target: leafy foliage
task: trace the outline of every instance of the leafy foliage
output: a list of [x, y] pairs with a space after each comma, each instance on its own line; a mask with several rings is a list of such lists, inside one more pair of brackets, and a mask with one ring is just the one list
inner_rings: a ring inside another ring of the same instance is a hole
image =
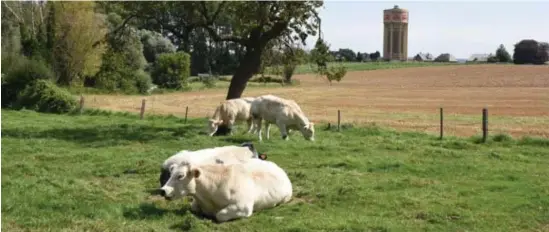
[[104, 37], [107, 32], [104, 16], [94, 13], [95, 6], [94, 2], [60, 2], [48, 2], [51, 6], [51, 12], [49, 20], [51, 21], [53, 33], [52, 49], [53, 67], [59, 78], [57, 83], [67, 86], [73, 84], [73, 81], [79, 82], [84, 80], [83, 76], [94, 76], [101, 67], [102, 54], [106, 51], [103, 45], [97, 46], [93, 46], [97, 41]]
[[176, 51], [176, 48], [169, 39], [166, 38], [161, 34], [157, 32], [146, 30], [140, 30], [139, 33], [140, 38], [143, 45], [143, 53], [146, 60], [150, 63], [154, 63], [157, 55], [164, 53], [172, 53]]
[[375, 51], [377, 52], [371, 53], [370, 52], [369, 57], [371, 61], [378, 61], [380, 59], [381, 55], [379, 51]]
[[331, 86], [333, 80], [339, 82], [342, 80], [345, 75], [347, 71], [346, 67], [342, 65], [328, 67], [327, 63], [333, 58], [329, 51], [329, 45], [321, 39], [318, 39], [316, 43], [315, 47], [311, 52], [311, 57], [313, 62], [316, 63], [316, 68], [315, 66], [314, 71], [321, 76], [325, 76]]
[[[496, 51], [495, 57], [496, 57], [498, 62], [507, 63], [512, 61], [512, 59], [511, 55], [507, 51], [504, 46], [505, 45], [501, 44]], [[488, 62], [490, 62], [489, 60]]]
[[[214, 44], [221, 46], [233, 45], [241, 48], [242, 55], [237, 55], [239, 61], [230, 84], [227, 99], [240, 97], [246, 86], [247, 81], [261, 68], [261, 56], [269, 42], [278, 38], [283, 38], [286, 42], [297, 41], [304, 43], [308, 35], [315, 35], [320, 23], [318, 16], [317, 9], [323, 5], [323, 1], [283, 1], [269, 2], [265, 1], [249, 2], [225, 1], [206, 1], [202, 2], [149, 2], [126, 4], [121, 3], [127, 16], [139, 18], [141, 23], [160, 32], [158, 29], [169, 31], [173, 37], [171, 41], [177, 41], [182, 51], [190, 52], [190, 46], [189, 42], [194, 32], [199, 33], [206, 32], [209, 37], [202, 41], [212, 41], [216, 43], [208, 43], [209, 48]], [[210, 52], [206, 52], [206, 57], [212, 56]]]
[[6, 56], [2, 58], [2, 107], [9, 107], [17, 100], [17, 94], [27, 87], [29, 85], [40, 79], [55, 81], [56, 79], [54, 74], [43, 60], [30, 59], [23, 56], [13, 54], [15, 55]]
[[59, 87], [53, 82], [46, 80], [38, 80], [28, 85], [23, 91], [19, 93], [14, 108], [19, 109], [23, 108], [30, 109], [40, 112], [57, 113], [66, 113], [72, 111], [77, 105], [76, 99], [65, 89]]
[[335, 80], [335, 81], [340, 82], [343, 78], [347, 72], [346, 67], [342, 65], [337, 65], [339, 66], [333, 66], [329, 68], [326, 72], [326, 77], [330, 84]]
[[525, 39], [527, 40], [522, 40], [515, 45], [513, 57], [513, 62], [516, 64], [543, 64], [549, 60], [549, 45], [546, 43], [539, 43], [538, 41], [530, 39]]
[[493, 55], [494, 54], [490, 54], [487, 59], [487, 62], [490, 63], [495, 63], [499, 62], [499, 58], [498, 57]]
[[154, 67], [153, 74], [153, 83], [157, 85], [165, 88], [174, 89], [179, 89], [187, 85], [187, 80], [190, 75], [190, 58], [189, 54], [182, 52], [178, 52], [174, 53], [165, 53], [158, 56]]

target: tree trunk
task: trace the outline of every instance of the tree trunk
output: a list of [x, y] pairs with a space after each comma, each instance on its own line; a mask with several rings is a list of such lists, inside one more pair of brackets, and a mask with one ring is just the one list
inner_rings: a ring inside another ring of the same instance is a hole
[[260, 66], [261, 56], [263, 48], [259, 47], [250, 49], [249, 46], [246, 50], [246, 53], [244, 57], [241, 61], [236, 71], [231, 80], [227, 95], [226, 100], [240, 98], [246, 87], [247, 83], [255, 73], [259, 70]]

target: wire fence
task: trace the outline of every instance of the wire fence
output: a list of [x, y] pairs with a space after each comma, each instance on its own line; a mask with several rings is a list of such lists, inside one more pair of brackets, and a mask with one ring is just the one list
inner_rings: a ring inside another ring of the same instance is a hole
[[[390, 112], [384, 111], [358, 111], [354, 110], [347, 113], [340, 109], [329, 109], [325, 107], [302, 107], [310, 119], [316, 123], [323, 123], [328, 127], [340, 131], [347, 125], [378, 125], [399, 130], [423, 132], [438, 136], [441, 140], [448, 136], [478, 136], [482, 142], [486, 142], [489, 136], [500, 134], [505, 134], [513, 136], [530, 136], [549, 137], [549, 119], [539, 122], [531, 122], [524, 118], [511, 121], [502, 118], [494, 117], [493, 121], [489, 121], [489, 107], [479, 108], [477, 115], [463, 115], [444, 108], [433, 109], [432, 113], [422, 114]], [[216, 106], [206, 107], [193, 105], [167, 107], [164, 105], [156, 107], [155, 98], [143, 99], [137, 104], [136, 99], [122, 99], [122, 105], [118, 102], [117, 106], [124, 105], [124, 107], [110, 108], [108, 103], [104, 105], [93, 104], [94, 98], [90, 107], [86, 106], [87, 100], [81, 95], [79, 108], [81, 113], [86, 108], [95, 108], [138, 113], [141, 120], [148, 115], [164, 115], [169, 114], [183, 118], [186, 124], [188, 118], [206, 118], [212, 116]]]

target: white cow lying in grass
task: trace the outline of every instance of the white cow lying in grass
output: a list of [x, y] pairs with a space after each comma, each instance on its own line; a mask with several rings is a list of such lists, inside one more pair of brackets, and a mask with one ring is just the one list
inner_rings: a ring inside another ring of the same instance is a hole
[[176, 166], [183, 163], [188, 164], [228, 164], [239, 163], [247, 161], [250, 159], [266, 159], [266, 155], [262, 154], [259, 154], [251, 142], [247, 142], [237, 146], [233, 145], [210, 148], [193, 151], [184, 150], [179, 152], [165, 160], [161, 166], [161, 172], [159, 180], [161, 187], [167, 182], [171, 175], [170, 170]]
[[[209, 119], [208, 123], [209, 135], [212, 136], [216, 133], [217, 130], [220, 125], [226, 125], [232, 129], [232, 128], [236, 121], [247, 121], [248, 129], [247, 133], [251, 132], [253, 128], [252, 118], [250, 112], [251, 103], [256, 98], [250, 97], [245, 98], [231, 99], [220, 103], [220, 104], [216, 109], [213, 116]], [[230, 134], [233, 134], [231, 130]]]
[[251, 159], [247, 162], [238, 164], [222, 165], [203, 164], [199, 165], [185, 164], [175, 167], [169, 180], [160, 190], [162, 195], [168, 200], [175, 199], [189, 195], [193, 197], [191, 208], [193, 212], [209, 217], [214, 217], [219, 223], [239, 218], [250, 217], [252, 213], [264, 209], [271, 208], [290, 201], [292, 196], [292, 184], [285, 171], [273, 162], [256, 159]]
[[251, 114], [253, 118], [255, 127], [260, 141], [262, 140], [261, 120], [265, 120], [265, 126], [267, 130], [267, 139], [270, 139], [270, 124], [276, 124], [281, 132], [282, 138], [286, 140], [289, 139], [287, 130], [292, 129], [300, 131], [304, 137], [308, 140], [314, 141], [314, 123], [310, 122], [296, 102], [292, 100], [285, 99], [272, 95], [264, 95], [256, 98], [251, 105]]

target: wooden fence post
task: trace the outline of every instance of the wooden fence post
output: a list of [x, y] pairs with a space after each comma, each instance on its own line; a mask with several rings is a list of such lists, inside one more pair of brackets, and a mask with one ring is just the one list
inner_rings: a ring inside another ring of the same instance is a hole
[[338, 133], [340, 131], [341, 125], [341, 114], [339, 109], [338, 111], [338, 122], [337, 127]]
[[483, 108], [482, 113], [482, 129], [483, 135], [482, 142], [485, 143], [487, 139], [488, 133], [488, 112], [487, 108]]
[[443, 124], [444, 126], [443, 122], [444, 120], [443, 113], [443, 109], [441, 106], [440, 111], [440, 137], [441, 141], [443, 139], [444, 129]]
[[184, 123], [186, 124], [187, 122], [188, 110], [188, 106], [186, 106], [185, 117]]
[[140, 115], [140, 119], [143, 119], [144, 117], [146, 103], [146, 99], [143, 99], [142, 101]]
[[79, 113], [82, 114], [83, 112], [85, 100], [83, 95], [81, 95], [80, 100]]

